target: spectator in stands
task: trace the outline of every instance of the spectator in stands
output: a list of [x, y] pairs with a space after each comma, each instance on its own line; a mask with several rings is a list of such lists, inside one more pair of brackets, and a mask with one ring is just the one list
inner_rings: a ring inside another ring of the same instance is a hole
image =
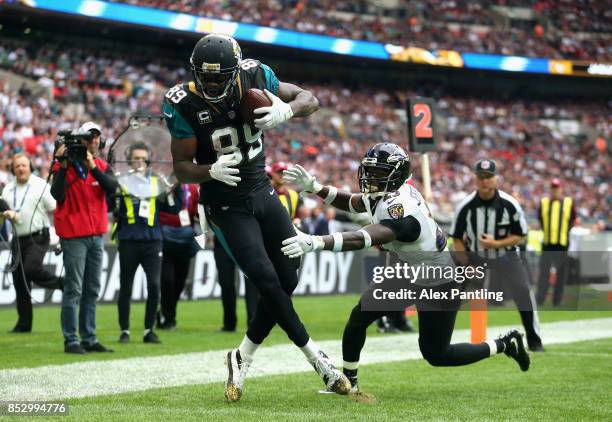
[[[115, 193], [119, 186], [108, 163], [97, 156], [101, 141], [102, 128], [94, 122], [87, 122], [80, 127], [79, 132], [88, 135], [86, 157], [82, 162], [78, 160], [68, 152], [65, 144], [60, 145], [55, 154], [59, 161], [53, 165], [53, 178], [51, 193], [57, 202], [54, 218], [55, 229], [61, 241], [65, 274], [61, 316], [61, 325], [64, 337], [64, 353], [81, 354], [88, 352], [109, 352], [113, 351], [100, 344], [96, 335], [96, 301], [99, 294], [101, 285], [100, 281], [103, 255], [103, 235], [108, 228], [106, 195]], [[77, 320], [81, 339], [80, 343], [77, 334]], [[80, 303], [80, 310], [77, 318], [77, 311]]]

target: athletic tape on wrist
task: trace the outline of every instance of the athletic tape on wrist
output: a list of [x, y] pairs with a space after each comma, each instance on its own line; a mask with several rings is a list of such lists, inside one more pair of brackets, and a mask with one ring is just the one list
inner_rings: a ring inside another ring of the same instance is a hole
[[341, 251], [342, 250], [343, 242], [343, 238], [342, 233], [338, 232], [332, 234], [333, 240], [333, 246], [332, 251], [337, 252]]
[[324, 200], [325, 203], [330, 204], [333, 202], [337, 195], [338, 191], [336, 187], [330, 186], [328, 188], [328, 193]]
[[368, 232], [363, 229], [361, 229], [357, 231], [360, 232], [361, 232], [364, 237], [364, 248], [368, 248], [371, 247], [372, 243], [372, 240]]
[[352, 201], [352, 199], [353, 197], [359, 195], [357, 194], [352, 194], [350, 198], [349, 199], [349, 211], [352, 213], [357, 213], [357, 212], [353, 206]]

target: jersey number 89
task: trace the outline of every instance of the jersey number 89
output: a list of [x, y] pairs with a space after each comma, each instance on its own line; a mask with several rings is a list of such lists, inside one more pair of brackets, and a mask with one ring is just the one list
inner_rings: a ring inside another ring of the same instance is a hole
[[[260, 140], [261, 132], [260, 130], [253, 132], [250, 126], [245, 123], [242, 127], [238, 128], [230, 126], [217, 129], [210, 134], [214, 150], [217, 152], [217, 156], [234, 153], [239, 163], [251, 161], [259, 156], [263, 149], [263, 145]], [[245, 158], [240, 146], [242, 138], [249, 147], [247, 153]]]

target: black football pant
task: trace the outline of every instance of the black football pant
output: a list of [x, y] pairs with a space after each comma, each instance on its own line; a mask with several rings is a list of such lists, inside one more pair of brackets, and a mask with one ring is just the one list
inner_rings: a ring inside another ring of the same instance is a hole
[[[227, 330], [234, 331], [237, 325], [237, 314], [236, 310], [237, 294], [235, 274], [236, 264], [228, 254], [217, 237], [214, 238], [214, 256], [218, 274], [218, 278], [221, 289], [221, 294], [223, 309], [223, 328]], [[251, 282], [245, 276], [245, 299], [248, 325], [253, 320], [259, 297], [257, 290]]]
[[61, 287], [58, 278], [53, 274], [45, 269], [43, 265], [43, 261], [49, 245], [50, 240], [48, 231], [44, 230], [31, 235], [21, 236], [12, 240], [12, 252], [15, 261], [20, 256], [20, 262], [13, 272], [13, 283], [16, 293], [16, 302], [18, 318], [16, 327], [26, 330], [31, 330], [32, 326], [33, 314], [31, 296], [32, 282], [43, 288], [52, 289], [57, 289]]
[[[419, 346], [424, 359], [434, 366], [456, 366], [467, 365], [481, 360], [490, 356], [490, 348], [486, 343], [474, 344], [466, 343], [450, 344], [457, 312], [460, 306], [460, 299], [446, 301], [440, 306], [440, 310], [436, 310], [429, 302], [415, 300], [419, 323]], [[367, 327], [373, 322], [389, 313], [388, 311], [362, 311], [361, 300], [353, 309], [344, 330], [342, 345], [343, 351], [343, 360], [347, 362], [359, 362], [360, 354], [365, 343]], [[445, 291], [457, 286], [455, 283], [448, 283], [435, 289]], [[417, 291], [420, 287], [414, 286]]]
[[260, 297], [255, 313], [246, 334], [255, 344], [261, 344], [277, 322], [298, 347], [303, 347], [310, 337], [295, 310], [290, 296], [297, 286], [298, 282], [297, 270], [301, 260], [287, 258], [281, 251], [282, 241], [296, 234], [289, 215], [270, 184], [250, 193], [248, 197], [239, 202], [204, 203], [208, 220], [220, 242], [245, 275], [258, 290]]
[[121, 330], [129, 330], [130, 324], [130, 303], [132, 294], [134, 278], [139, 265], [141, 264], [146, 275], [147, 285], [147, 293], [144, 328], [147, 329], [153, 329], [160, 298], [160, 279], [162, 260], [162, 241], [140, 241], [120, 240], [119, 245], [120, 273], [120, 288], [118, 302], [119, 325]]
[[169, 242], [163, 242], [163, 256], [161, 268], [161, 289], [160, 308], [164, 321], [168, 321], [176, 323], [176, 314], [177, 304], [185, 286], [189, 270], [192, 257], [192, 247], [190, 243], [184, 244]]

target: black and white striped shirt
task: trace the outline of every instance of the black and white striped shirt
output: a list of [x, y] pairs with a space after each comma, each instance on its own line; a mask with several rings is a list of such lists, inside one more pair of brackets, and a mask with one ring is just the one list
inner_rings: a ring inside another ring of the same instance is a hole
[[522, 208], [516, 199], [510, 195], [498, 189], [493, 199], [486, 201], [482, 200], [475, 191], [464, 199], [456, 209], [449, 235], [454, 238], [463, 240], [468, 251], [475, 252], [484, 257], [489, 258], [499, 257], [509, 251], [516, 251], [518, 246], [513, 246], [503, 249], [485, 250], [480, 243], [481, 234], [490, 234], [497, 240], [506, 238], [510, 235], [527, 236], [528, 226]]

